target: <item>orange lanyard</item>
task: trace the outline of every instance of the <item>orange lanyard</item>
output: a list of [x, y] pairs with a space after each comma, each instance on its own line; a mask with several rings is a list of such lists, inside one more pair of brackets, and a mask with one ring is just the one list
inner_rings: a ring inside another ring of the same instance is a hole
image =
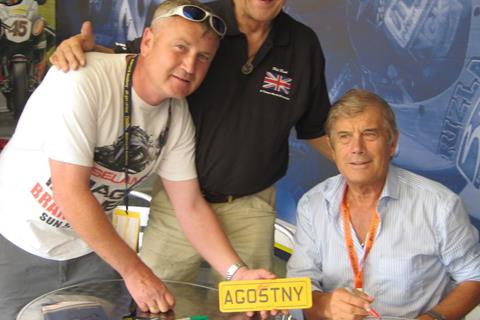
[[348, 187], [347, 185], [344, 195], [341, 207], [341, 214], [345, 235], [345, 242], [354, 276], [354, 282], [355, 288], [359, 289], [363, 289], [363, 269], [368, 255], [374, 243], [380, 222], [379, 216], [377, 212], [373, 215], [370, 224], [369, 230], [366, 237], [366, 241], [364, 250], [364, 254], [359, 264], [358, 257], [355, 250], [353, 242], [352, 234], [350, 226], [351, 224], [351, 217], [349, 208], [346, 202], [346, 198]]

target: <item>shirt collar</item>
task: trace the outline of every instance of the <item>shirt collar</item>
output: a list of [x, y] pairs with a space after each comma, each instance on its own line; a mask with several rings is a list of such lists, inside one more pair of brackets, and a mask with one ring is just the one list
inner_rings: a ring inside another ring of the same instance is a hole
[[[334, 214], [338, 214], [340, 211], [342, 201], [346, 186], [346, 180], [342, 175], [337, 175], [338, 179], [333, 180], [331, 185], [324, 190], [324, 196], [326, 201], [329, 208], [328, 212], [333, 215]], [[389, 164], [389, 169], [384, 187], [381, 193], [378, 206], [380, 210], [380, 208], [387, 199], [398, 199], [400, 191], [399, 186], [398, 167]]]
[[[292, 19], [282, 10], [277, 17], [273, 21], [272, 29], [268, 36], [267, 41], [273, 42], [274, 45], [285, 46], [289, 44], [291, 35], [291, 29], [288, 23], [288, 19]], [[220, 16], [224, 19], [227, 25], [227, 36], [237, 36], [241, 34], [236, 20], [233, 0], [221, 0], [214, 3], [216, 10]]]
[[398, 168], [392, 165], [389, 165], [389, 169], [387, 175], [386, 181], [384, 187], [380, 196], [380, 200], [384, 199], [385, 198], [389, 198], [398, 199], [399, 197], [400, 190], [399, 189], [399, 185]]
[[330, 186], [327, 185], [323, 192], [327, 207], [327, 212], [332, 216], [339, 215], [345, 189], [346, 185], [346, 179], [342, 175], [338, 175], [336, 179], [330, 180], [331, 184]]

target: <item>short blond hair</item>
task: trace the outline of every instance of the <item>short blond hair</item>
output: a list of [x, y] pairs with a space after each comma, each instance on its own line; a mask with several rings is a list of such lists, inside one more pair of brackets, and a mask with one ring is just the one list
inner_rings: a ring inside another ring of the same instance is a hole
[[325, 129], [328, 136], [332, 139], [332, 129], [338, 119], [347, 117], [350, 118], [358, 115], [364, 112], [367, 108], [378, 107], [382, 115], [384, 127], [387, 132], [387, 143], [391, 144], [394, 136], [398, 135], [398, 130], [394, 113], [391, 107], [384, 99], [372, 92], [362, 89], [351, 89], [345, 93], [342, 97], [333, 104], [329, 112], [325, 125]]

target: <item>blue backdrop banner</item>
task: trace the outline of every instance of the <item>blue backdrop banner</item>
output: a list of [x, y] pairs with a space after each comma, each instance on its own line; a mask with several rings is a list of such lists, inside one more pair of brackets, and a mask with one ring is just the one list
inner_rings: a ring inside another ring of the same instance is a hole
[[[322, 44], [327, 61], [327, 78], [330, 96], [333, 102], [351, 87], [361, 87], [376, 92], [387, 100], [395, 110], [401, 135], [398, 150], [393, 160], [395, 164], [441, 182], [462, 197], [475, 225], [480, 228], [480, 42], [480, 0], [296, 0], [287, 2], [285, 9], [290, 15], [314, 29]], [[148, 0], [124, 0], [120, 1], [104, 0], [57, 1], [58, 8], [65, 16], [59, 18], [57, 27], [59, 39], [79, 32], [81, 21], [88, 19], [93, 21], [98, 42], [107, 46], [140, 36], [145, 25], [151, 18], [154, 6], [162, 1]], [[277, 207], [280, 219], [295, 225], [295, 207], [300, 196], [318, 182], [336, 173], [335, 167], [317, 154], [304, 142], [296, 140], [292, 134], [290, 141], [290, 164], [287, 176], [277, 183]]]

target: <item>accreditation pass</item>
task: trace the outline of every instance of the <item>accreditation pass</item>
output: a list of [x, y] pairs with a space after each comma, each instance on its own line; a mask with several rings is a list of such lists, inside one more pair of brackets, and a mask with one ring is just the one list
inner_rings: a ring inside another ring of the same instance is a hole
[[219, 283], [219, 307], [221, 312], [241, 312], [280, 309], [278, 310], [295, 309], [303, 309], [312, 307], [312, 295], [310, 278], [286, 278], [270, 280], [254, 280], [224, 281]]

